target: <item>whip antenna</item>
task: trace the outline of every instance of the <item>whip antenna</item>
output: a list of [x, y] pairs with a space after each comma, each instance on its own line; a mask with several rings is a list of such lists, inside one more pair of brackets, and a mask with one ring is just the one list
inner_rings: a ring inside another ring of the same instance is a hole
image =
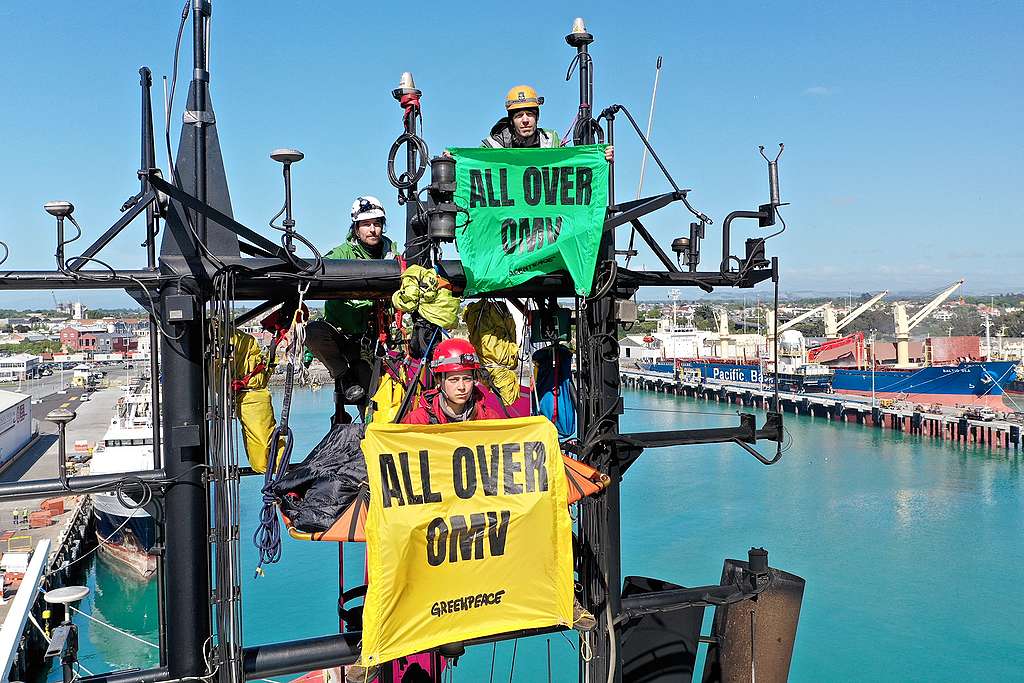
[[[662, 56], [658, 56], [656, 66], [656, 71], [646, 131], [646, 137], [649, 141], [651, 136], [654, 112], [655, 108], [656, 98], [662, 64]], [[648, 153], [646, 145], [643, 151], [636, 199], [640, 199], [642, 190]]]
[[[659, 55], [656, 64], [656, 71], [646, 131], [645, 139], [649, 141], [651, 136], [657, 91], [662, 63], [662, 56]], [[648, 155], [648, 147], [645, 143], [641, 164], [636, 199], [640, 199], [643, 185], [646, 163]], [[636, 231], [634, 226], [630, 232], [630, 238], [626, 252], [625, 265], [628, 268], [631, 259], [634, 253], [634, 246]]]

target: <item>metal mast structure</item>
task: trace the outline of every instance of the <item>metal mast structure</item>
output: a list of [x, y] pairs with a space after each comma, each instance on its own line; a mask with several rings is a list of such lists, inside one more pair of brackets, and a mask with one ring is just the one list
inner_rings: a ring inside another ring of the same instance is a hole
[[[190, 680], [243, 681], [348, 664], [356, 661], [361, 635], [358, 631], [255, 646], [243, 644], [240, 615], [241, 586], [237, 571], [237, 478], [250, 475], [225, 455], [231, 427], [214, 367], [232, 360], [228, 331], [289, 299], [298, 283], [307, 299], [385, 297], [397, 290], [402, 268], [393, 261], [303, 259], [291, 252], [292, 238], [308, 243], [288, 224], [279, 244], [233, 219], [210, 88], [208, 49], [211, 2], [192, 0], [193, 69], [174, 168], [167, 179], [155, 166], [149, 69], [140, 69], [143, 113], [140, 193], [122, 207], [123, 215], [77, 257], [64, 258], [63, 220], [73, 220], [71, 203], [48, 205], [58, 224], [57, 268], [52, 271], [6, 271], [0, 279], [0, 290], [124, 289], [149, 311], [160, 352], [151, 369], [157, 399], [161, 402], [156, 470], [124, 474], [91, 475], [0, 484], [0, 501], [110, 491], [143, 495], [160, 529], [161, 656], [157, 667], [78, 678], [85, 683], [133, 683]], [[620, 433], [622, 408], [617, 327], [637, 320], [633, 298], [640, 287], [749, 287], [778, 277], [778, 260], [765, 256], [766, 237], [747, 239], [741, 256], [730, 253], [730, 225], [736, 218], [757, 219], [762, 228], [775, 224], [779, 202], [777, 161], [769, 160], [769, 202], [754, 211], [734, 211], [722, 222], [723, 246], [719, 268], [700, 272], [701, 242], [711, 219], [690, 204], [627, 109], [616, 103], [594, 116], [592, 36], [579, 18], [565, 41], [576, 50], [580, 105], [572, 136], [575, 144], [614, 143], [616, 117], [623, 114], [670, 185], [672, 191], [621, 203], [616, 202], [614, 163], [609, 172], [609, 200], [593, 293], [578, 298], [567, 274], [542, 276], [497, 296], [574, 299], [579, 397], [576, 455], [611, 477], [607, 492], [582, 503], [579, 526], [582, 602], [598, 616], [599, 628], [587, 636], [593, 656], [581, 664], [580, 679], [589, 683], [642, 680], [625, 670], [644, 656], [627, 648], [623, 635], [652, 614], [696, 614], [709, 604], [717, 607], [711, 643], [705, 680], [744, 680], [755, 668], [761, 680], [782, 680], [789, 668], [803, 581], [768, 566], [766, 551], [751, 549], [748, 563], [727, 560], [720, 584], [688, 589], [657, 581], [652, 589], [623, 597], [620, 561], [620, 481], [646, 448], [732, 442], [767, 465], [781, 458], [782, 422], [777, 401], [760, 428], [752, 414], [742, 414], [737, 427]], [[406, 204], [406, 253], [412, 262], [435, 266], [460, 291], [467, 283], [460, 261], [440, 259], [441, 245], [454, 238], [453, 161], [431, 159], [430, 201], [423, 205], [417, 191], [430, 155], [418, 132], [420, 94], [408, 73], [392, 93], [404, 108], [403, 134], [391, 149], [389, 168], [401, 202]], [[134, 270], [109, 268], [96, 255], [137, 217], [146, 214], [146, 267]], [[694, 217], [687, 234], [672, 241], [672, 259], [641, 222], [645, 215], [678, 202]], [[627, 224], [641, 237], [665, 270], [630, 270], [617, 264], [613, 231]], [[448, 649], [560, 630], [556, 628], [498, 634]], [[236, 298], [261, 302], [236, 319], [230, 305]], [[775, 457], [764, 457], [753, 446], [762, 439], [776, 444]], [[394, 158], [406, 144], [405, 172], [394, 173]]]

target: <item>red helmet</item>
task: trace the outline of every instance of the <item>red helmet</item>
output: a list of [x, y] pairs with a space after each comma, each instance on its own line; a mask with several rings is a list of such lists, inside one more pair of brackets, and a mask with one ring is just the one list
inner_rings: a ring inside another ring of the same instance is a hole
[[439, 343], [433, 354], [433, 360], [431, 364], [431, 370], [435, 373], [440, 373], [477, 370], [481, 367], [479, 358], [475, 349], [468, 340], [460, 338], [449, 338]]

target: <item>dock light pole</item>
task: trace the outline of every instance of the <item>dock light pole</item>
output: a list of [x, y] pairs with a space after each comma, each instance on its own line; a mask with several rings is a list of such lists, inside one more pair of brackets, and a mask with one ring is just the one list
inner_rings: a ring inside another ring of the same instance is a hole
[[49, 412], [46, 417], [46, 420], [54, 423], [58, 426], [58, 477], [62, 485], [65, 489], [69, 489], [67, 478], [66, 437], [66, 428], [67, 424], [76, 418], [76, 412], [65, 408], [58, 408]]

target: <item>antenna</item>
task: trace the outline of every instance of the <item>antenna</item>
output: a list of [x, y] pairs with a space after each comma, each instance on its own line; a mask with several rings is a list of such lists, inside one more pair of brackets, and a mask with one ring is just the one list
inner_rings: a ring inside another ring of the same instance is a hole
[[[290, 253], [295, 253], [295, 246], [293, 241], [295, 222], [292, 213], [292, 198], [290, 168], [291, 164], [302, 160], [305, 156], [300, 150], [288, 148], [280, 148], [272, 151], [270, 155], [271, 159], [283, 165], [283, 174], [285, 189], [285, 203], [281, 210], [270, 220], [270, 226], [280, 229], [285, 233], [283, 238], [285, 249]], [[280, 228], [273, 223], [283, 212], [285, 217]]]
[[[57, 270], [65, 274], [67, 269], [64, 248], [68, 244], [78, 239], [82, 233], [81, 229], [73, 217], [74, 206], [70, 201], [59, 200], [47, 202], [43, 207], [46, 212], [57, 219], [57, 245], [55, 256], [57, 263]], [[64, 229], [64, 219], [69, 219], [79, 232], [72, 240], [65, 240]]]
[[[656, 71], [645, 137], [649, 141], [651, 137], [656, 98], [663, 58], [659, 54], [656, 64]], [[639, 181], [636, 195], [636, 199], [640, 199], [644, 180], [646, 163], [648, 155], [648, 149], [645, 145], [643, 152], [641, 164]]]

